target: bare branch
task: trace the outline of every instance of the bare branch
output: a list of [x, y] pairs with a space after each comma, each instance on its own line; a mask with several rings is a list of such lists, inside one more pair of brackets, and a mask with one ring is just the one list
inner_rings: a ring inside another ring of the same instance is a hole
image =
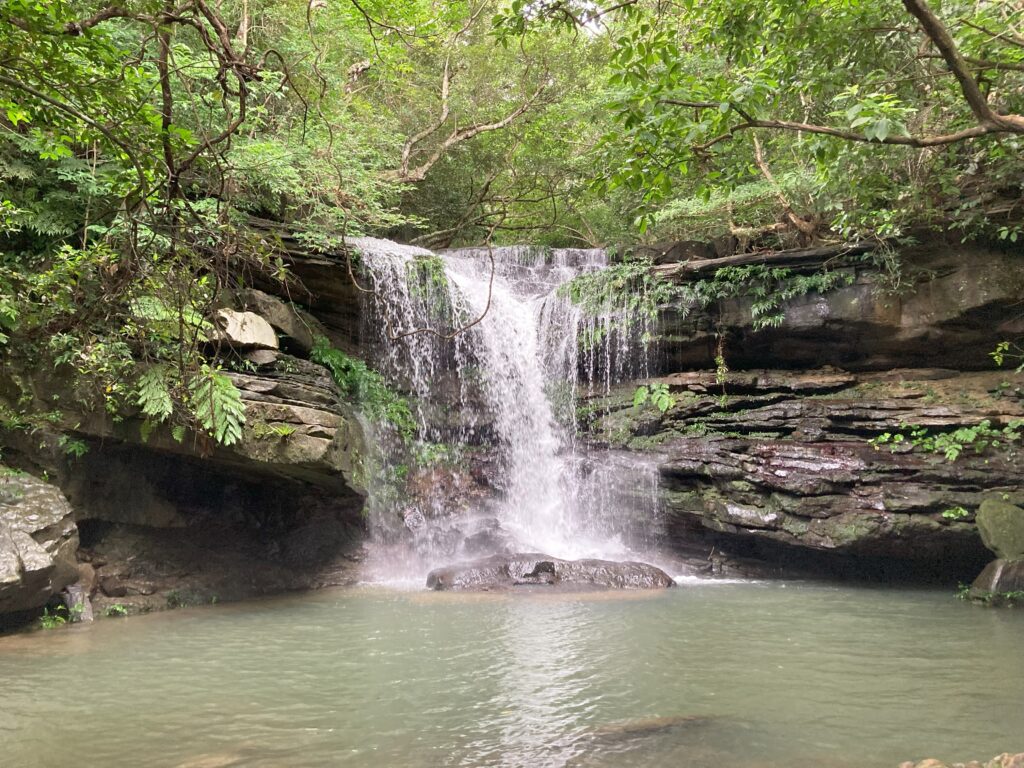
[[764, 158], [761, 144], [755, 133], [753, 139], [755, 162], [765, 178], [775, 191], [778, 200], [783, 208], [784, 214], [791, 224], [802, 234], [809, 238], [814, 237], [817, 227], [814, 222], [810, 222], [797, 215], [782, 188], [777, 182]]
[[[386, 172], [383, 176], [387, 180], [402, 183], [417, 183], [423, 181], [430, 170], [452, 147], [484, 133], [503, 129], [530, 109], [540, 97], [546, 86], [542, 83], [528, 99], [504, 117], [494, 122], [477, 124], [461, 129], [455, 128], [452, 132], [423, 163], [411, 169], [407, 167]], [[434, 133], [438, 128], [433, 128], [427, 135]]]
[[770, 129], [794, 131], [833, 136], [853, 142], [890, 144], [921, 148], [941, 146], [995, 133], [1024, 133], [1024, 122], [1019, 130], [980, 125], [947, 134], [917, 137], [911, 136], [890, 135], [883, 139], [869, 138], [862, 133], [838, 128], [785, 120], [767, 120], [756, 119], [743, 122], [731, 127], [728, 131], [702, 144], [693, 146], [693, 150], [698, 153], [705, 152], [713, 146], [731, 138], [736, 132], [749, 129]]
[[450, 59], [450, 53], [445, 60], [442, 77], [441, 92], [441, 109], [439, 117], [429, 126], [409, 138], [404, 144], [401, 156], [401, 164], [398, 173], [398, 177], [408, 177], [412, 151], [416, 145], [433, 134], [444, 125], [450, 115], [450, 88], [451, 82]]
[[[919, 22], [928, 40], [938, 51], [937, 55], [924, 53], [922, 57], [941, 57], [951, 72], [957, 79], [965, 99], [978, 123], [973, 126], [946, 133], [918, 136], [892, 134], [883, 138], [869, 137], [853, 130], [804, 122], [778, 119], [758, 119], [735, 104], [729, 104], [729, 110], [736, 113], [742, 120], [714, 138], [691, 147], [696, 154], [706, 153], [711, 147], [733, 138], [738, 131], [754, 129], [783, 130], [831, 136], [852, 142], [889, 144], [917, 148], [938, 147], [992, 134], [1024, 134], [1024, 116], [1015, 114], [1000, 114], [991, 107], [971, 71], [971, 65], [1024, 71], [1024, 65], [1007, 64], [964, 58], [944, 24], [923, 0], [902, 0], [904, 6]], [[660, 104], [697, 109], [717, 109], [720, 105], [712, 102], [671, 99], [661, 99]]]
[[994, 40], [999, 40], [1013, 46], [1024, 47], [1024, 38], [1007, 32], [996, 32], [970, 21], [966, 19], [960, 19], [961, 23], [976, 30], [988, 35]]

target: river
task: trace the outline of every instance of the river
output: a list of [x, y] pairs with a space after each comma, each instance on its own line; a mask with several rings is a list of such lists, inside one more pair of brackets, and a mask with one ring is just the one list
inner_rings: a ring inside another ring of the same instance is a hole
[[901, 761], [931, 756], [953, 761], [1024, 750], [1024, 612], [989, 610], [960, 602], [946, 591], [851, 588], [786, 582], [687, 583], [660, 593], [508, 594], [462, 595], [368, 587], [166, 613], [0, 638], [2, 765], [221, 768], [225, 766], [424, 768], [435, 766], [541, 768], [601, 766], [659, 768], [895, 768]]

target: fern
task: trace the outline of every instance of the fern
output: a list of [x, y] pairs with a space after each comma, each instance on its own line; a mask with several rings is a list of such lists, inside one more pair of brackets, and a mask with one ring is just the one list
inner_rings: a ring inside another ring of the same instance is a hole
[[137, 384], [136, 395], [138, 404], [148, 421], [158, 424], [166, 420], [173, 413], [173, 404], [168, 386], [164, 367], [158, 365], [150, 368], [139, 377]]
[[204, 365], [190, 385], [192, 411], [197, 423], [220, 444], [230, 446], [240, 441], [245, 420], [245, 407], [238, 390], [230, 379], [225, 375]]
[[410, 439], [417, 426], [406, 399], [391, 390], [381, 375], [368, 367], [364, 361], [349, 356], [332, 346], [326, 338], [318, 336], [310, 353], [310, 360], [327, 368], [343, 395], [353, 398], [361, 407], [364, 412], [377, 419], [382, 419], [394, 425], [405, 439]]

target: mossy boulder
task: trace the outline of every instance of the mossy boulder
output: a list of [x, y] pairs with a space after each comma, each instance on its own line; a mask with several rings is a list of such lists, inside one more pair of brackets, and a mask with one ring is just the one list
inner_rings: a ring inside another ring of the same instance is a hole
[[976, 516], [977, 524], [983, 543], [1000, 558], [1007, 560], [1017, 560], [1024, 559], [1024, 510], [1017, 506], [995, 499], [987, 499], [981, 505]]

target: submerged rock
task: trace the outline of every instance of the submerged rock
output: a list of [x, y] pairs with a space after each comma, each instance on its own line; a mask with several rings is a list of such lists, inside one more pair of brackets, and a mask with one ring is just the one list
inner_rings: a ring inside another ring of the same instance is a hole
[[1024, 559], [1024, 510], [1017, 506], [995, 499], [986, 499], [981, 505], [976, 516], [976, 520], [983, 543], [999, 557], [1008, 560]]
[[900, 764], [900, 768], [1024, 768], [1024, 753], [1013, 754], [1005, 753], [985, 763], [974, 761], [963, 763], [947, 764], [935, 759], [927, 759], [917, 763], [909, 761]]
[[619, 562], [591, 559], [565, 560], [537, 553], [520, 553], [516, 554], [499, 554], [471, 562], [455, 564], [431, 571], [427, 578], [427, 587], [434, 590], [458, 590], [481, 591], [527, 586], [543, 586], [577, 588], [618, 589], [658, 589], [672, 587], [675, 583], [669, 575], [655, 566], [638, 562]]
[[79, 578], [76, 557], [78, 534], [69, 503], [57, 488], [27, 474], [14, 472], [0, 466], [0, 614], [26, 611], [42, 606], [54, 595]]
[[990, 563], [975, 580], [972, 584], [968, 594], [971, 599], [996, 604], [1006, 604], [1018, 602], [1024, 602], [1024, 585], [1024, 560], [1008, 560], [1000, 558]]
[[629, 741], [635, 739], [672, 732], [683, 729], [697, 728], [711, 724], [715, 721], [714, 717], [698, 715], [679, 715], [675, 716], [653, 717], [610, 723], [596, 728], [591, 735], [595, 740], [603, 742]]

